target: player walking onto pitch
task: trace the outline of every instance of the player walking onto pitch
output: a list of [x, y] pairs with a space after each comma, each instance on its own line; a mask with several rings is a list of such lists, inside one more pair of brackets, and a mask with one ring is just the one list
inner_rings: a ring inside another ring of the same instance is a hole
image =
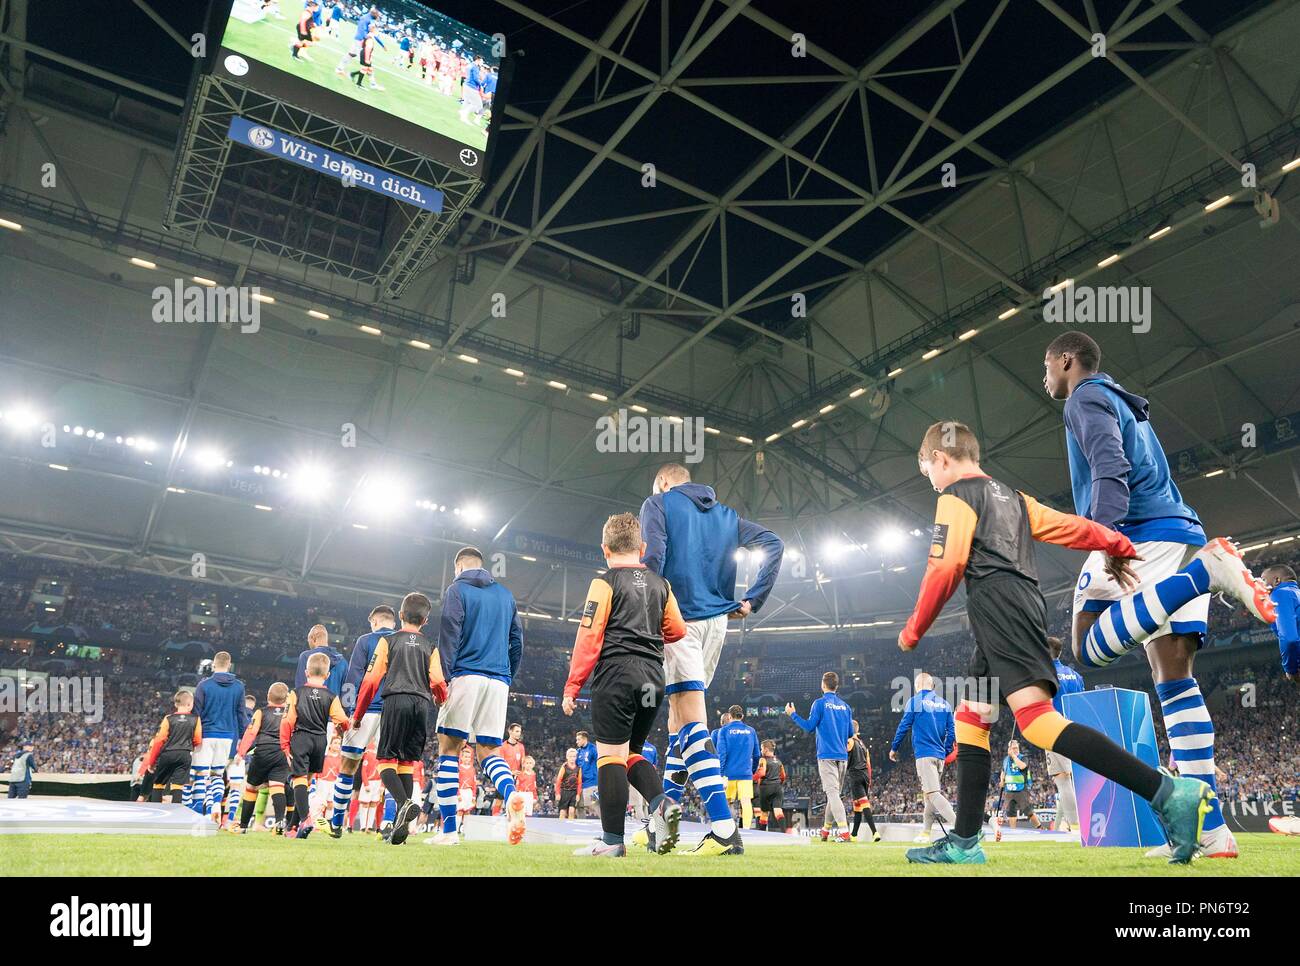
[[955, 723], [953, 710], [946, 700], [934, 691], [932, 675], [920, 670], [913, 681], [914, 693], [908, 701], [889, 750], [889, 757], [892, 762], [898, 761], [898, 751], [905, 736], [911, 733], [915, 766], [923, 796], [923, 830], [913, 841], [930, 842], [933, 822], [936, 815], [950, 826], [956, 818], [953, 808], [941, 791], [941, 778], [944, 767], [955, 746]]
[[[679, 804], [687, 776], [694, 783], [710, 821], [710, 831], [693, 851], [706, 855], [739, 854], [744, 848], [728, 805], [717, 753], [707, 731], [705, 695], [721, 655], [728, 618], [740, 619], [759, 610], [771, 591], [779, 571], [784, 546], [780, 538], [765, 527], [739, 517], [733, 509], [719, 502], [712, 487], [692, 482], [688, 468], [676, 463], [663, 466], [655, 476], [652, 495], [640, 507], [640, 528], [647, 548], [642, 558], [649, 570], [666, 578], [674, 589], [687, 627], [686, 636], [665, 654], [666, 691], [669, 702], [668, 737], [662, 791]], [[744, 599], [736, 601], [736, 551], [742, 547], [762, 553], [762, 564]], [[660, 836], [666, 831], [657, 819], [650, 829]]]
[[[341, 838], [363, 757], [377, 736], [383, 704], [383, 694], [380, 688], [367, 708], [361, 709], [360, 726], [348, 728], [341, 736], [341, 760], [339, 774], [334, 786], [329, 832], [332, 838]], [[397, 616], [392, 607], [381, 603], [369, 613], [370, 632], [359, 637], [355, 643], [344, 678], [340, 699], [346, 714], [354, 717], [357, 710], [355, 702], [364, 676], [380, 640], [396, 632]]]
[[658, 771], [639, 753], [628, 755], [631, 748], [640, 749], [652, 729], [664, 697], [664, 650], [685, 635], [686, 629], [668, 580], [649, 572], [640, 559], [644, 549], [638, 519], [628, 512], [609, 517], [602, 530], [602, 549], [608, 565], [606, 573], [593, 579], [587, 594], [562, 699], [563, 713], [572, 716], [581, 688], [591, 679], [591, 713], [597, 756], [602, 837], [598, 843], [580, 848], [575, 854], [617, 858], [626, 855], [624, 836], [630, 786], [636, 787], [667, 831], [650, 842], [650, 850], [666, 855], [676, 845], [681, 807], [662, 793]]
[[[943, 421], [928, 428], [918, 452], [919, 469], [939, 495], [930, 554], [916, 607], [897, 640], [903, 651], [913, 650], [964, 578], [967, 589], [967, 614], [977, 644], [969, 672], [979, 692], [995, 680], [1025, 739], [1046, 750], [1055, 751], [1149, 800], [1170, 842], [1172, 863], [1188, 863], [1196, 853], [1204, 819], [1216, 796], [1203, 781], [1158, 772], [1095, 730], [1067, 719], [1050, 704], [1058, 686], [1046, 643], [1046, 606], [1038, 586], [1032, 540], [1104, 553], [1104, 573], [1126, 586], [1136, 582], [1129, 563], [1137, 554], [1128, 538], [1095, 522], [1057, 512], [985, 475], [979, 465], [979, 441], [965, 424]], [[956, 820], [949, 835], [929, 847], [908, 850], [908, 862], [962, 864], [985, 862], [981, 827], [990, 771], [989, 730], [994, 708], [967, 697], [956, 714], [958, 800]], [[1206, 547], [1193, 563], [1204, 590], [1225, 590], [1223, 569]], [[1209, 572], [1219, 575], [1211, 586]]]
[[842, 797], [842, 790], [847, 766], [849, 742], [853, 735], [852, 708], [837, 695], [839, 676], [834, 670], [823, 674], [821, 685], [823, 695], [813, 703], [809, 718], [805, 719], [798, 715], [793, 704], [788, 702], [785, 710], [795, 724], [805, 731], [815, 733], [819, 776], [827, 799], [825, 815], [821, 838], [841, 842], [850, 842], [847, 816]]
[[193, 698], [194, 713], [202, 724], [204, 742], [194, 753], [192, 767], [194, 775], [190, 806], [199, 814], [210, 815], [220, 823], [225, 790], [222, 777], [233, 747], [249, 720], [244, 706], [245, 690], [243, 683], [231, 671], [231, 654], [223, 650], [213, 655], [213, 673], [196, 686]]
[[423, 756], [431, 696], [445, 706], [447, 691], [437, 648], [422, 632], [431, 610], [431, 603], [424, 594], [407, 593], [398, 612], [402, 625], [400, 631], [379, 640], [359, 693], [352, 720], [352, 729], [358, 729], [371, 700], [381, 686], [384, 690], [384, 707], [380, 717], [377, 757], [382, 784], [395, 801], [396, 809], [390, 842], [394, 845], [405, 844], [411, 823], [420, 810], [414, 799], [414, 765]]
[[731, 705], [727, 712], [728, 721], [721, 727], [715, 740], [723, 776], [726, 780], [726, 796], [729, 804], [740, 804], [740, 827], [748, 829], [754, 826], [753, 804], [754, 794], [753, 774], [756, 770], [761, 756], [760, 740], [755, 730], [744, 722], [744, 709], [739, 705]]
[[1283, 565], [1273, 565], [1264, 570], [1262, 579], [1270, 590], [1270, 598], [1275, 607], [1276, 613], [1273, 629], [1278, 638], [1282, 669], [1288, 681], [1300, 681], [1300, 589], [1297, 585], [1297, 575], [1291, 567]]
[[[1051, 398], [1065, 400], [1066, 443], [1076, 514], [1121, 532], [1135, 544], [1137, 559], [1131, 566], [1137, 580], [1137, 597], [1126, 598], [1127, 588], [1106, 578], [1108, 562], [1103, 552], [1093, 552], [1085, 562], [1075, 591], [1073, 639], [1075, 657], [1086, 667], [1103, 667], [1144, 643], [1169, 741], [1180, 775], [1197, 777], [1215, 788], [1214, 728], [1193, 672], [1194, 656], [1205, 640], [1210, 581], [1221, 580], [1256, 618], [1270, 624], [1276, 616], [1266, 588], [1245, 569], [1235, 548], [1224, 539], [1208, 542], [1197, 514], [1182, 499], [1150, 421], [1148, 400], [1127, 391], [1099, 370], [1102, 351], [1087, 334], [1071, 330], [1055, 338], [1046, 349], [1044, 386]], [[1209, 857], [1236, 858], [1237, 845], [1215, 800], [1205, 822], [1202, 850]], [[1148, 852], [1149, 856], [1169, 855], [1167, 846]]]
[[472, 742], [482, 769], [505, 804], [509, 843], [518, 844], [526, 829], [526, 801], [518, 792], [510, 767], [497, 751], [505, 736], [509, 687], [522, 659], [522, 629], [513, 595], [484, 569], [482, 553], [472, 546], [458, 550], [454, 562], [456, 577], [443, 593], [438, 647], [445, 655], [448, 678], [447, 700], [440, 706], [437, 722], [439, 753], [435, 782], [442, 831], [424, 842], [433, 845], [458, 845], [457, 821], [458, 760], [463, 746]]

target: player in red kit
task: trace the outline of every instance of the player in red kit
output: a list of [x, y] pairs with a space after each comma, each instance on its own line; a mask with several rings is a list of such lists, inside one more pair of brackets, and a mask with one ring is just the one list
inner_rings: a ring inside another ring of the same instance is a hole
[[460, 752], [458, 767], [458, 798], [457, 803], [458, 821], [457, 828], [463, 836], [466, 817], [474, 810], [477, 791], [477, 772], [472, 749], [466, 745]]

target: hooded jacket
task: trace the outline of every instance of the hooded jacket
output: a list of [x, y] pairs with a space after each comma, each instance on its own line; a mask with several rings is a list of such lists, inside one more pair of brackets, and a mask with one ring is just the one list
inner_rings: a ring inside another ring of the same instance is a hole
[[740, 548], [759, 550], [763, 556], [757, 575], [745, 594], [753, 612], [758, 612], [774, 586], [785, 546], [779, 537], [765, 527], [739, 517], [734, 510], [718, 501], [712, 486], [687, 482], [645, 499], [640, 512], [640, 526], [646, 550], [642, 559], [648, 568], [669, 580], [685, 621], [697, 621], [736, 611], [740, 602], [736, 600], [736, 551]]
[[194, 692], [193, 714], [199, 718], [204, 738], [238, 738], [247, 726], [251, 716], [245, 707], [245, 689], [243, 683], [232, 672], [216, 672], [199, 683]]
[[483, 567], [463, 570], [444, 592], [438, 639], [439, 655], [447, 680], [471, 673], [510, 683], [517, 672], [522, 654], [522, 628], [513, 594], [499, 583]]
[[1064, 416], [1075, 513], [1120, 532], [1134, 542], [1159, 541], [1201, 546], [1207, 541], [1198, 516], [1184, 501], [1171, 476], [1165, 454], [1151, 424], [1147, 400], [1122, 388], [1108, 375], [1101, 373], [1080, 381], [1065, 403]]

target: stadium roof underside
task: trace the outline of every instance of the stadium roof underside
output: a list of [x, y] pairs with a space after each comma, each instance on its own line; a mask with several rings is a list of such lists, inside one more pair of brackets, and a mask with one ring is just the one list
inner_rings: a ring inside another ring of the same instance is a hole
[[[1060, 407], [1041, 390], [1043, 348], [1058, 329], [1042, 319], [1041, 294], [1064, 280], [1150, 292], [1150, 328], [1092, 322], [1108, 372], [1150, 401], [1186, 496], [1214, 531], [1252, 540], [1300, 533], [1300, 479], [1287, 416], [1300, 408], [1296, 183], [1280, 169], [1300, 153], [1300, 11], [1294, 1], [950, 0], [928, 4], [835, 5], [835, 23], [807, 18], [814, 5], [740, 0], [438, 4], [522, 51], [488, 186], [402, 298], [380, 302], [366, 285], [210, 238], [172, 239], [160, 224], [200, 15], [140, 0], [112, 0], [101, 21], [140, 39], [127, 61], [57, 1], [0, 0], [0, 216], [24, 227], [0, 233], [0, 409], [25, 404], [56, 421], [159, 440], [155, 465], [112, 468], [76, 453], [0, 448], [0, 528], [14, 549], [50, 548], [184, 574], [199, 550], [228, 582], [339, 593], [439, 587], [453, 546], [469, 538], [510, 552], [509, 582], [530, 609], [555, 615], [578, 608], [591, 570], [525, 556], [510, 540], [520, 530], [594, 544], [607, 513], [639, 507], [663, 454], [600, 452], [597, 417], [634, 404], [657, 416], [702, 417], [709, 429], [695, 474], [745, 514], [766, 521], [810, 562], [803, 577], [782, 579], [770, 621], [841, 622], [909, 610], [925, 555], [934, 496], [916, 471], [916, 443], [933, 420], [962, 419], [981, 435], [988, 471], [1065, 509], [1070, 505]], [[241, 494], [180, 485], [186, 453], [202, 443], [247, 466], [330, 465], [334, 489], [315, 509], [259, 508]], [[151, 321], [154, 287], [197, 276], [269, 291], [258, 332]], [[361, 531], [360, 493], [381, 469], [437, 505], [481, 504], [487, 515], [476, 531], [427, 529], [419, 542], [403, 539], [402, 518]], [[1063, 589], [1078, 571], [1073, 555], [1045, 553], [1044, 587]], [[1277, 225], [1256, 211], [1272, 197], [1281, 205]], [[1265, 196], [1241, 182], [1248, 161]], [[348, 425], [357, 427], [357, 448], [339, 446]]]

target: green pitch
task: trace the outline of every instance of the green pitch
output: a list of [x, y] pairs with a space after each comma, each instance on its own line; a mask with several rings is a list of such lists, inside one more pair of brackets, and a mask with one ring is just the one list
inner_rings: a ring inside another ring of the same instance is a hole
[[320, 40], [303, 53], [312, 60], [293, 59], [289, 46], [296, 37], [294, 20], [264, 20], [253, 24], [231, 19], [221, 44], [250, 58], [296, 75], [369, 106], [433, 130], [454, 140], [482, 150], [487, 146], [486, 128], [464, 123], [459, 118], [458, 94], [444, 96], [420, 79], [418, 63], [408, 70], [394, 64], [395, 41], [387, 40], [388, 48], [377, 48], [373, 61], [375, 77], [384, 90], [371, 90], [367, 78], [359, 88], [350, 76], [337, 74], [334, 69], [350, 48], [355, 29], [355, 23], [340, 24], [338, 37], [322, 33]]
[[479, 875], [520, 877], [590, 875], [657, 876], [894, 876], [965, 875], [1174, 876], [1300, 876], [1300, 839], [1269, 834], [1238, 835], [1242, 856], [1235, 860], [1199, 860], [1189, 868], [1144, 859], [1139, 849], [1095, 849], [1052, 843], [1003, 843], [986, 845], [989, 861], [984, 867], [907, 866], [902, 843], [755, 847], [742, 857], [653, 856], [638, 851], [619, 861], [572, 856], [570, 847], [470, 843], [450, 848], [425, 847], [417, 835], [401, 847], [387, 846], [372, 835], [353, 834], [336, 841], [317, 833], [302, 843], [258, 832], [241, 838], [223, 833], [211, 838], [98, 835], [0, 835], [0, 876], [180, 875], [255, 876], [322, 875]]

